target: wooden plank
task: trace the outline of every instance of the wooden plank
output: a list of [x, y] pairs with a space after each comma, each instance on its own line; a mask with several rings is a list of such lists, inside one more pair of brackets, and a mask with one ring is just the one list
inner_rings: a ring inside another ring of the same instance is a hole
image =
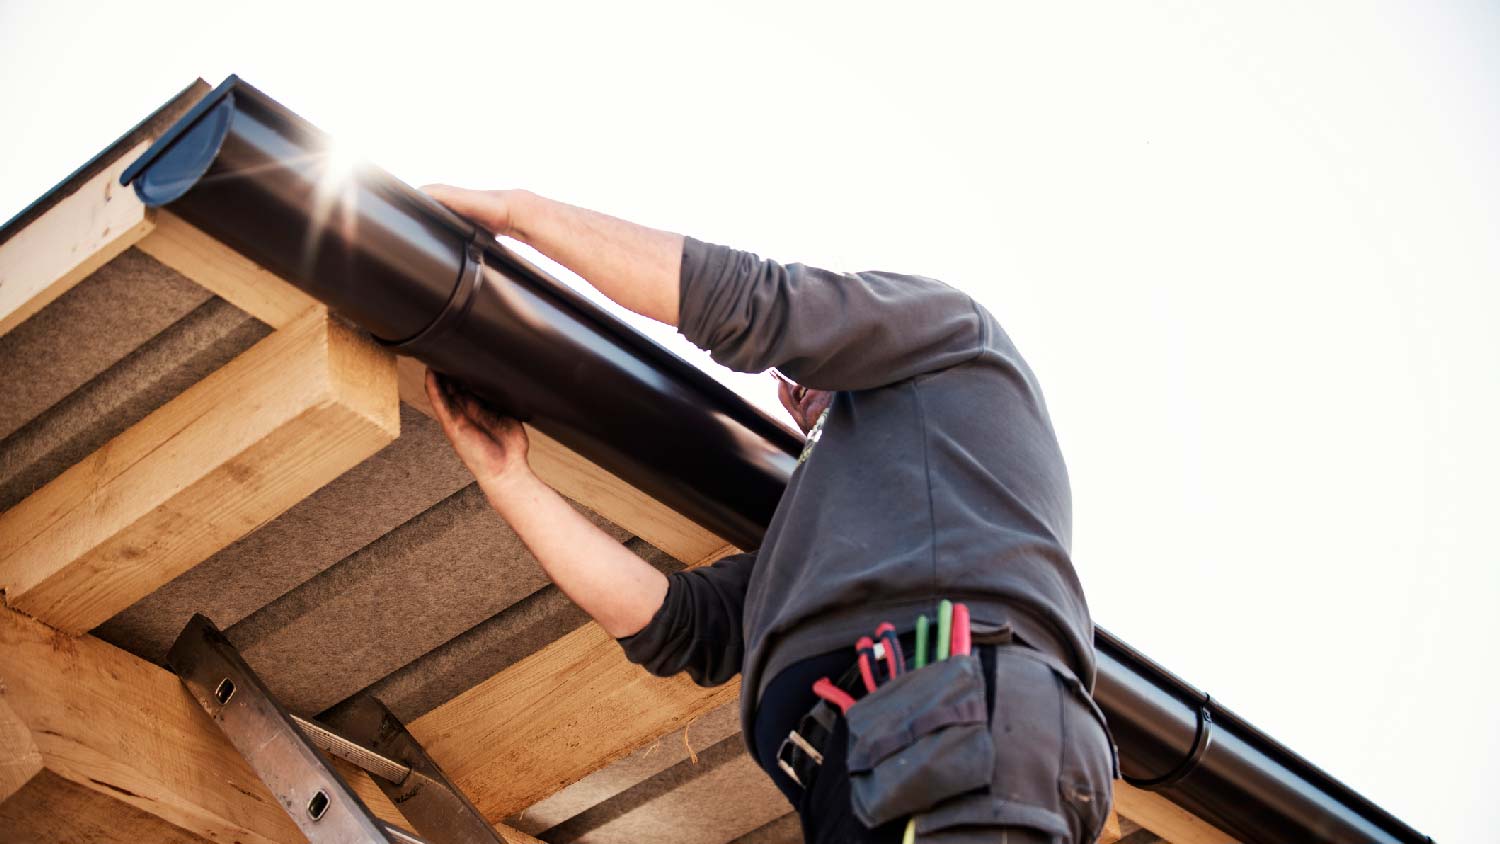
[[1117, 844], [1123, 836], [1117, 809], [1112, 807], [1096, 844]]
[[[93, 638], [67, 636], [8, 609], [0, 608], [0, 701], [7, 713], [0, 735], [0, 826], [26, 839], [87, 841], [180, 840], [183, 831], [216, 841], [289, 844], [304, 840], [267, 790], [172, 674]], [[57, 836], [67, 818], [77, 836]]]
[[[533, 428], [527, 428], [531, 438], [531, 463], [538, 476], [554, 488], [685, 563], [698, 560], [724, 544], [718, 537]], [[323, 307], [305, 293], [186, 222], [164, 211], [158, 213], [155, 231], [138, 245], [143, 251], [276, 329], [309, 309]], [[424, 365], [404, 356], [398, 363], [400, 399], [429, 416], [433, 415], [423, 387]]]
[[325, 758], [355, 794], [377, 818], [408, 830], [412, 827], [409, 822], [370, 775], [356, 766], [342, 759], [324, 754]]
[[314, 299], [242, 255], [166, 210], [156, 212], [155, 228], [137, 244], [137, 248], [274, 328], [281, 328], [308, 310], [324, 307]]
[[0, 517], [0, 583], [9, 604], [69, 633], [89, 630], [190, 567], [257, 528], [397, 437], [399, 422], [393, 357], [357, 333], [313, 311], [284, 327], [141, 421]]
[[[692, 778], [589, 830], [576, 840], [593, 844], [623, 844], [627, 842], [650, 842], [654, 844], [720, 844], [732, 841], [761, 827], [785, 813], [788, 800], [743, 748], [743, 742], [735, 737], [735, 755], [730, 761], [695, 773]], [[573, 835], [564, 835], [560, 839], [569, 840]]]
[[[249, 844], [302, 844], [306, 841], [244, 760], [171, 673], [90, 636], [74, 637], [54, 630], [15, 611], [0, 607], [0, 839], [8, 842], [198, 842], [203, 840]], [[338, 761], [335, 765], [378, 817], [409, 827], [399, 813], [366, 774]], [[495, 829], [508, 844], [540, 844], [534, 838], [499, 824]]]
[[153, 225], [152, 216], [130, 188], [117, 184], [123, 170], [150, 146], [149, 139], [130, 149], [0, 246], [0, 335], [9, 331], [149, 233]]
[[[686, 677], [656, 678], [628, 661], [614, 639], [592, 622], [409, 724], [408, 729], [492, 823], [509, 816], [720, 705], [738, 698], [740, 680], [714, 688], [699, 687]], [[704, 565], [734, 550], [727, 547], [698, 562]]]
[[1235, 839], [1157, 793], [1133, 787], [1121, 780], [1114, 782], [1115, 809], [1121, 815], [1129, 818], [1162, 838], [1175, 844], [1235, 844]]

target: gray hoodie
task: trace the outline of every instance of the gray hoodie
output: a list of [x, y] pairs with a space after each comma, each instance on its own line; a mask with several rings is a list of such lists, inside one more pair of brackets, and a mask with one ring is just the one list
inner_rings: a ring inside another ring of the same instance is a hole
[[784, 493], [759, 550], [670, 576], [668, 597], [644, 630], [620, 641], [630, 659], [663, 676], [685, 671], [700, 685], [720, 685], [743, 671], [742, 718], [751, 736], [756, 703], [771, 678], [795, 661], [845, 648], [887, 619], [905, 633], [942, 598], [965, 601], [977, 623], [1009, 623], [1022, 639], [1065, 660], [1090, 689], [1094, 678], [1092, 623], [1070, 556], [1071, 502], [1066, 470], [1036, 379], [996, 320], [967, 295], [930, 278], [879, 272], [839, 274], [798, 264], [785, 265], [689, 238], [685, 244], [680, 283], [680, 332], [730, 369], [755, 373], [774, 366], [804, 386], [837, 392]]

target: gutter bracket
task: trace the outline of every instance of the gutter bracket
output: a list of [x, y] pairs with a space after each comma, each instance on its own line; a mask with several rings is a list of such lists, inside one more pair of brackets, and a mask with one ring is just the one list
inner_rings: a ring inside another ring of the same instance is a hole
[[1173, 768], [1165, 774], [1155, 777], [1134, 777], [1122, 774], [1122, 779], [1130, 785], [1140, 789], [1156, 791], [1174, 785], [1187, 777], [1195, 771], [1212, 744], [1214, 724], [1211, 713], [1211, 696], [1205, 693], [1196, 708], [1197, 726], [1193, 743], [1185, 757]]

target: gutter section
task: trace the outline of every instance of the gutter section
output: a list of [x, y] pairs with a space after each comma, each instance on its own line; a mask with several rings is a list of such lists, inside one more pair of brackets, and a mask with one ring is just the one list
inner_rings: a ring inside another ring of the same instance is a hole
[[[795, 463], [801, 440], [723, 386], [505, 249], [487, 233], [374, 167], [338, 172], [326, 136], [256, 89], [231, 76], [178, 123], [122, 176], [148, 206], [163, 206], [347, 316], [389, 345], [463, 381], [497, 405], [743, 549], [758, 546]], [[1113, 727], [1127, 778], [1166, 797], [1245, 842], [1355, 842], [1415, 844], [1426, 838], [1109, 634], [1098, 628], [1098, 701]]]
[[338, 311], [388, 345], [464, 382], [497, 405], [741, 548], [757, 547], [802, 445], [801, 439], [680, 358], [510, 252], [485, 232], [420, 192], [372, 167], [341, 168], [326, 136], [261, 92], [232, 76], [196, 106], [121, 176], [149, 207], [164, 207]]

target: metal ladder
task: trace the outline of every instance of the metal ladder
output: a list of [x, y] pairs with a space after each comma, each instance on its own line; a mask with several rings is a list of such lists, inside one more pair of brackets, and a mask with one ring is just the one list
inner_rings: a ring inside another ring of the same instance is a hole
[[[372, 696], [362, 695], [339, 709], [326, 725], [291, 715], [278, 703], [224, 635], [202, 614], [193, 617], [169, 651], [168, 665], [254, 770], [311, 844], [505, 844], [480, 813], [446, 777], [396, 717]], [[347, 761], [368, 772], [416, 831], [409, 831], [376, 818], [320, 751]]]

